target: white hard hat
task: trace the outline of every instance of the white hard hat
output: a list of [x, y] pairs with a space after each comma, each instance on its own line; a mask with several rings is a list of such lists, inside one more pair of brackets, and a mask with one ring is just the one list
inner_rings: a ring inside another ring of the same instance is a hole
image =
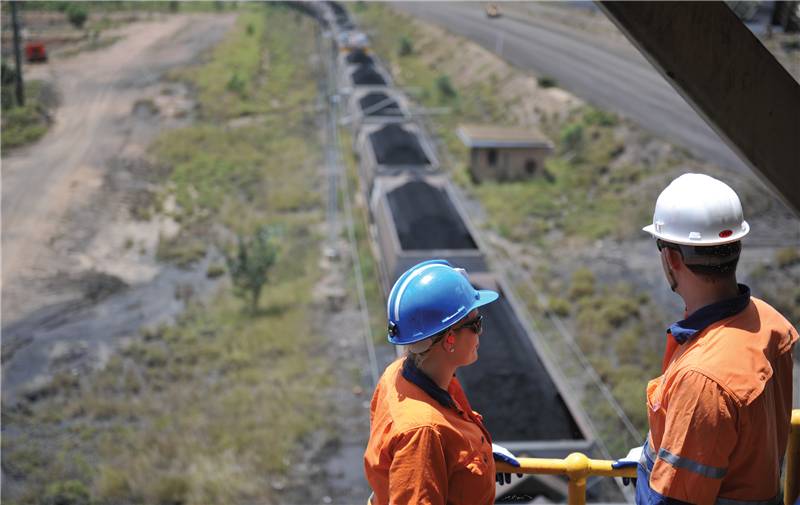
[[661, 193], [656, 203], [652, 224], [642, 228], [656, 238], [676, 244], [704, 246], [720, 245], [737, 241], [749, 233], [749, 224], [744, 220], [741, 204], [737, 195], [728, 185], [707, 175], [687, 173], [674, 180]]

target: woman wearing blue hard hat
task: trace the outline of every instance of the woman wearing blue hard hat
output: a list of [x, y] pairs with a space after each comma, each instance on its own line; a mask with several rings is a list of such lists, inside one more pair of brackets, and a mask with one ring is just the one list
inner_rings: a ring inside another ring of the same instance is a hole
[[377, 386], [371, 402], [371, 434], [365, 454], [365, 474], [373, 490], [372, 505], [431, 504], [494, 504], [496, 478], [500, 482], [509, 477], [495, 474], [495, 459], [519, 465], [506, 449], [493, 444], [479, 414], [472, 409], [455, 375], [456, 370], [477, 361], [482, 321], [478, 308], [498, 299], [498, 293], [488, 290], [476, 290], [470, 283], [464, 270], [455, 268], [445, 260], [432, 260], [418, 264], [401, 275], [392, 288], [388, 300], [389, 342], [407, 347], [407, 355], [387, 367]]

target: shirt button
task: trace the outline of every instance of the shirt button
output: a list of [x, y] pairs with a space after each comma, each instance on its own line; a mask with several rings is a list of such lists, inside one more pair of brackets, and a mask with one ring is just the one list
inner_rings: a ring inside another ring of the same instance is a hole
[[484, 463], [488, 463], [488, 458], [485, 456], [483, 457]]

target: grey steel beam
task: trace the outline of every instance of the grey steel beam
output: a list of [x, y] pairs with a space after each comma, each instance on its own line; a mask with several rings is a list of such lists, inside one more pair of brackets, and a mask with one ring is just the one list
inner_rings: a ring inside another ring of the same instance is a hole
[[647, 2], [603, 1], [598, 3], [606, 14], [665, 78], [719, 135], [796, 213], [800, 214], [800, 85], [779, 63], [750, 31], [723, 2]]

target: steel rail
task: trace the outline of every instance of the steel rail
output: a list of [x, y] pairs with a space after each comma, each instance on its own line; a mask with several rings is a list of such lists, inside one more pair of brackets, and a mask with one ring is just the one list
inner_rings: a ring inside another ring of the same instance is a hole
[[331, 44], [331, 51], [332, 55], [329, 59], [328, 72], [327, 122], [329, 147], [332, 153], [329, 184], [335, 184], [341, 180], [342, 202], [350, 252], [352, 259], [362, 330], [368, 357], [370, 375], [372, 383], [372, 387], [376, 387], [380, 374], [374, 344], [372, 339], [369, 312], [365, 292], [361, 262], [359, 254], [351, 205], [349, 184], [346, 175], [342, 169], [341, 147], [338, 129], [338, 100], [339, 94], [335, 84], [336, 80], [337, 65], [335, 56], [335, 45]]

